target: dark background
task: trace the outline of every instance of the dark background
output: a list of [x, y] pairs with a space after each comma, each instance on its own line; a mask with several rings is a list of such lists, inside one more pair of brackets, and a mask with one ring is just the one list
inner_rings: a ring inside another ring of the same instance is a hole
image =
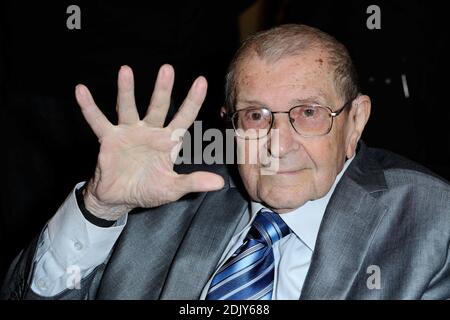
[[[0, 105], [3, 164], [1, 190], [0, 241], [0, 278], [13, 257], [34, 237], [53, 214], [77, 182], [88, 179], [93, 172], [99, 145], [76, 105], [73, 92], [75, 84], [84, 83], [91, 89], [98, 105], [111, 120], [115, 121], [116, 76], [121, 64], [130, 65], [135, 71], [137, 104], [142, 115], [146, 111], [158, 67], [165, 62], [175, 66], [176, 78], [171, 113], [175, 112], [194, 79], [201, 74], [207, 77], [209, 84], [208, 96], [200, 115], [204, 127], [222, 127], [218, 111], [223, 102], [223, 80], [226, 68], [241, 38], [249, 32], [288, 22], [300, 22], [321, 28], [335, 36], [349, 48], [359, 72], [362, 92], [371, 96], [373, 104], [372, 115], [363, 137], [369, 146], [386, 148], [419, 162], [449, 180], [450, 176], [450, 110], [447, 98], [447, 76], [449, 72], [448, 49], [449, 39], [443, 2], [421, 1], [301, 1], [278, 0], [240, 1], [124, 1], [73, 1], [56, 2], [0, 1]], [[373, 3], [381, 7], [381, 30], [368, 30], [366, 8]], [[81, 30], [68, 30], [66, 9], [71, 3], [81, 7]], [[406, 76], [411, 97], [405, 98], [400, 75]]]

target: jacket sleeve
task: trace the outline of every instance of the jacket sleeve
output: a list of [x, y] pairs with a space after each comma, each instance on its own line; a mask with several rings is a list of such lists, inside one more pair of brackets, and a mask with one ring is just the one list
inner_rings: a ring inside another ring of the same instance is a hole
[[0, 290], [0, 300], [80, 300], [95, 299], [96, 293], [99, 286], [102, 275], [106, 265], [106, 262], [98, 266], [89, 274], [81, 280], [79, 288], [67, 289], [56, 295], [51, 297], [44, 297], [37, 294], [31, 289], [31, 284], [33, 280], [35, 262], [35, 256], [40, 237], [36, 237], [27, 248], [21, 251], [19, 255], [13, 260]]
[[35, 238], [26, 249], [22, 250], [16, 258], [15, 258], [11, 264], [0, 291], [0, 298], [3, 300], [20, 300], [25, 298], [26, 293], [29, 289], [30, 277], [33, 263], [34, 253], [36, 249], [38, 238]]

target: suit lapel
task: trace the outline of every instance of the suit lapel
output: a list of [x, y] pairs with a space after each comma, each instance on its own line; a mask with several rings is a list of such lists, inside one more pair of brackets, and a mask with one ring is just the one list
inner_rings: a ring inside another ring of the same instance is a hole
[[127, 225], [116, 244], [113, 254], [109, 260], [103, 275], [100, 286], [97, 292], [96, 299], [158, 299], [173, 258], [198, 209], [201, 204], [205, 194], [196, 195], [194, 200], [187, 198], [168, 205], [152, 209], [143, 210], [138, 213], [130, 214]]
[[309, 271], [302, 290], [301, 299], [343, 299], [349, 296], [353, 284], [358, 273], [367, 271], [360, 270], [365, 257], [368, 251], [372, 237], [383, 216], [387, 211], [387, 207], [377, 199], [381, 192], [387, 188], [383, 173], [377, 162], [368, 155], [369, 150], [361, 142], [361, 148], [339, 183], [327, 207], [319, 232]]
[[239, 221], [247, 207], [248, 203], [236, 188], [230, 188], [224, 193], [209, 193], [199, 209], [174, 259], [160, 299], [198, 299], [205, 285], [216, 268], [220, 258], [234, 233]]

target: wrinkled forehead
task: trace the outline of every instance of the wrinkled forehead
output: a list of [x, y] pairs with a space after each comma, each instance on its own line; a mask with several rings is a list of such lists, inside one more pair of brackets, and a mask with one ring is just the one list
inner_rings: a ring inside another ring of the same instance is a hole
[[250, 54], [240, 61], [236, 69], [236, 102], [247, 100], [262, 100], [263, 103], [289, 104], [291, 100], [306, 100], [314, 97], [314, 102], [328, 105], [333, 104], [339, 101], [339, 96], [336, 91], [334, 80], [334, 70], [328, 62], [328, 57], [326, 51], [316, 50], [311, 50], [304, 53], [293, 56], [289, 56], [274, 60], [259, 57], [256, 53]]

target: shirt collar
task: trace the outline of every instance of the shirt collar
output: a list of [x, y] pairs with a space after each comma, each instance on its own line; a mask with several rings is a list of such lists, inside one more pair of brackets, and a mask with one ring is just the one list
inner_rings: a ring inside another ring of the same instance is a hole
[[[302, 206], [288, 213], [280, 214], [280, 216], [289, 227], [306, 246], [312, 251], [314, 250], [315, 244], [318, 234], [321, 222], [329, 201], [338, 183], [346, 170], [354, 158], [354, 155], [352, 158], [347, 160], [339, 174], [337, 175], [333, 184], [328, 193], [323, 198], [308, 201]], [[260, 209], [265, 208], [261, 203], [251, 201], [251, 212], [253, 218], [257, 213]]]

